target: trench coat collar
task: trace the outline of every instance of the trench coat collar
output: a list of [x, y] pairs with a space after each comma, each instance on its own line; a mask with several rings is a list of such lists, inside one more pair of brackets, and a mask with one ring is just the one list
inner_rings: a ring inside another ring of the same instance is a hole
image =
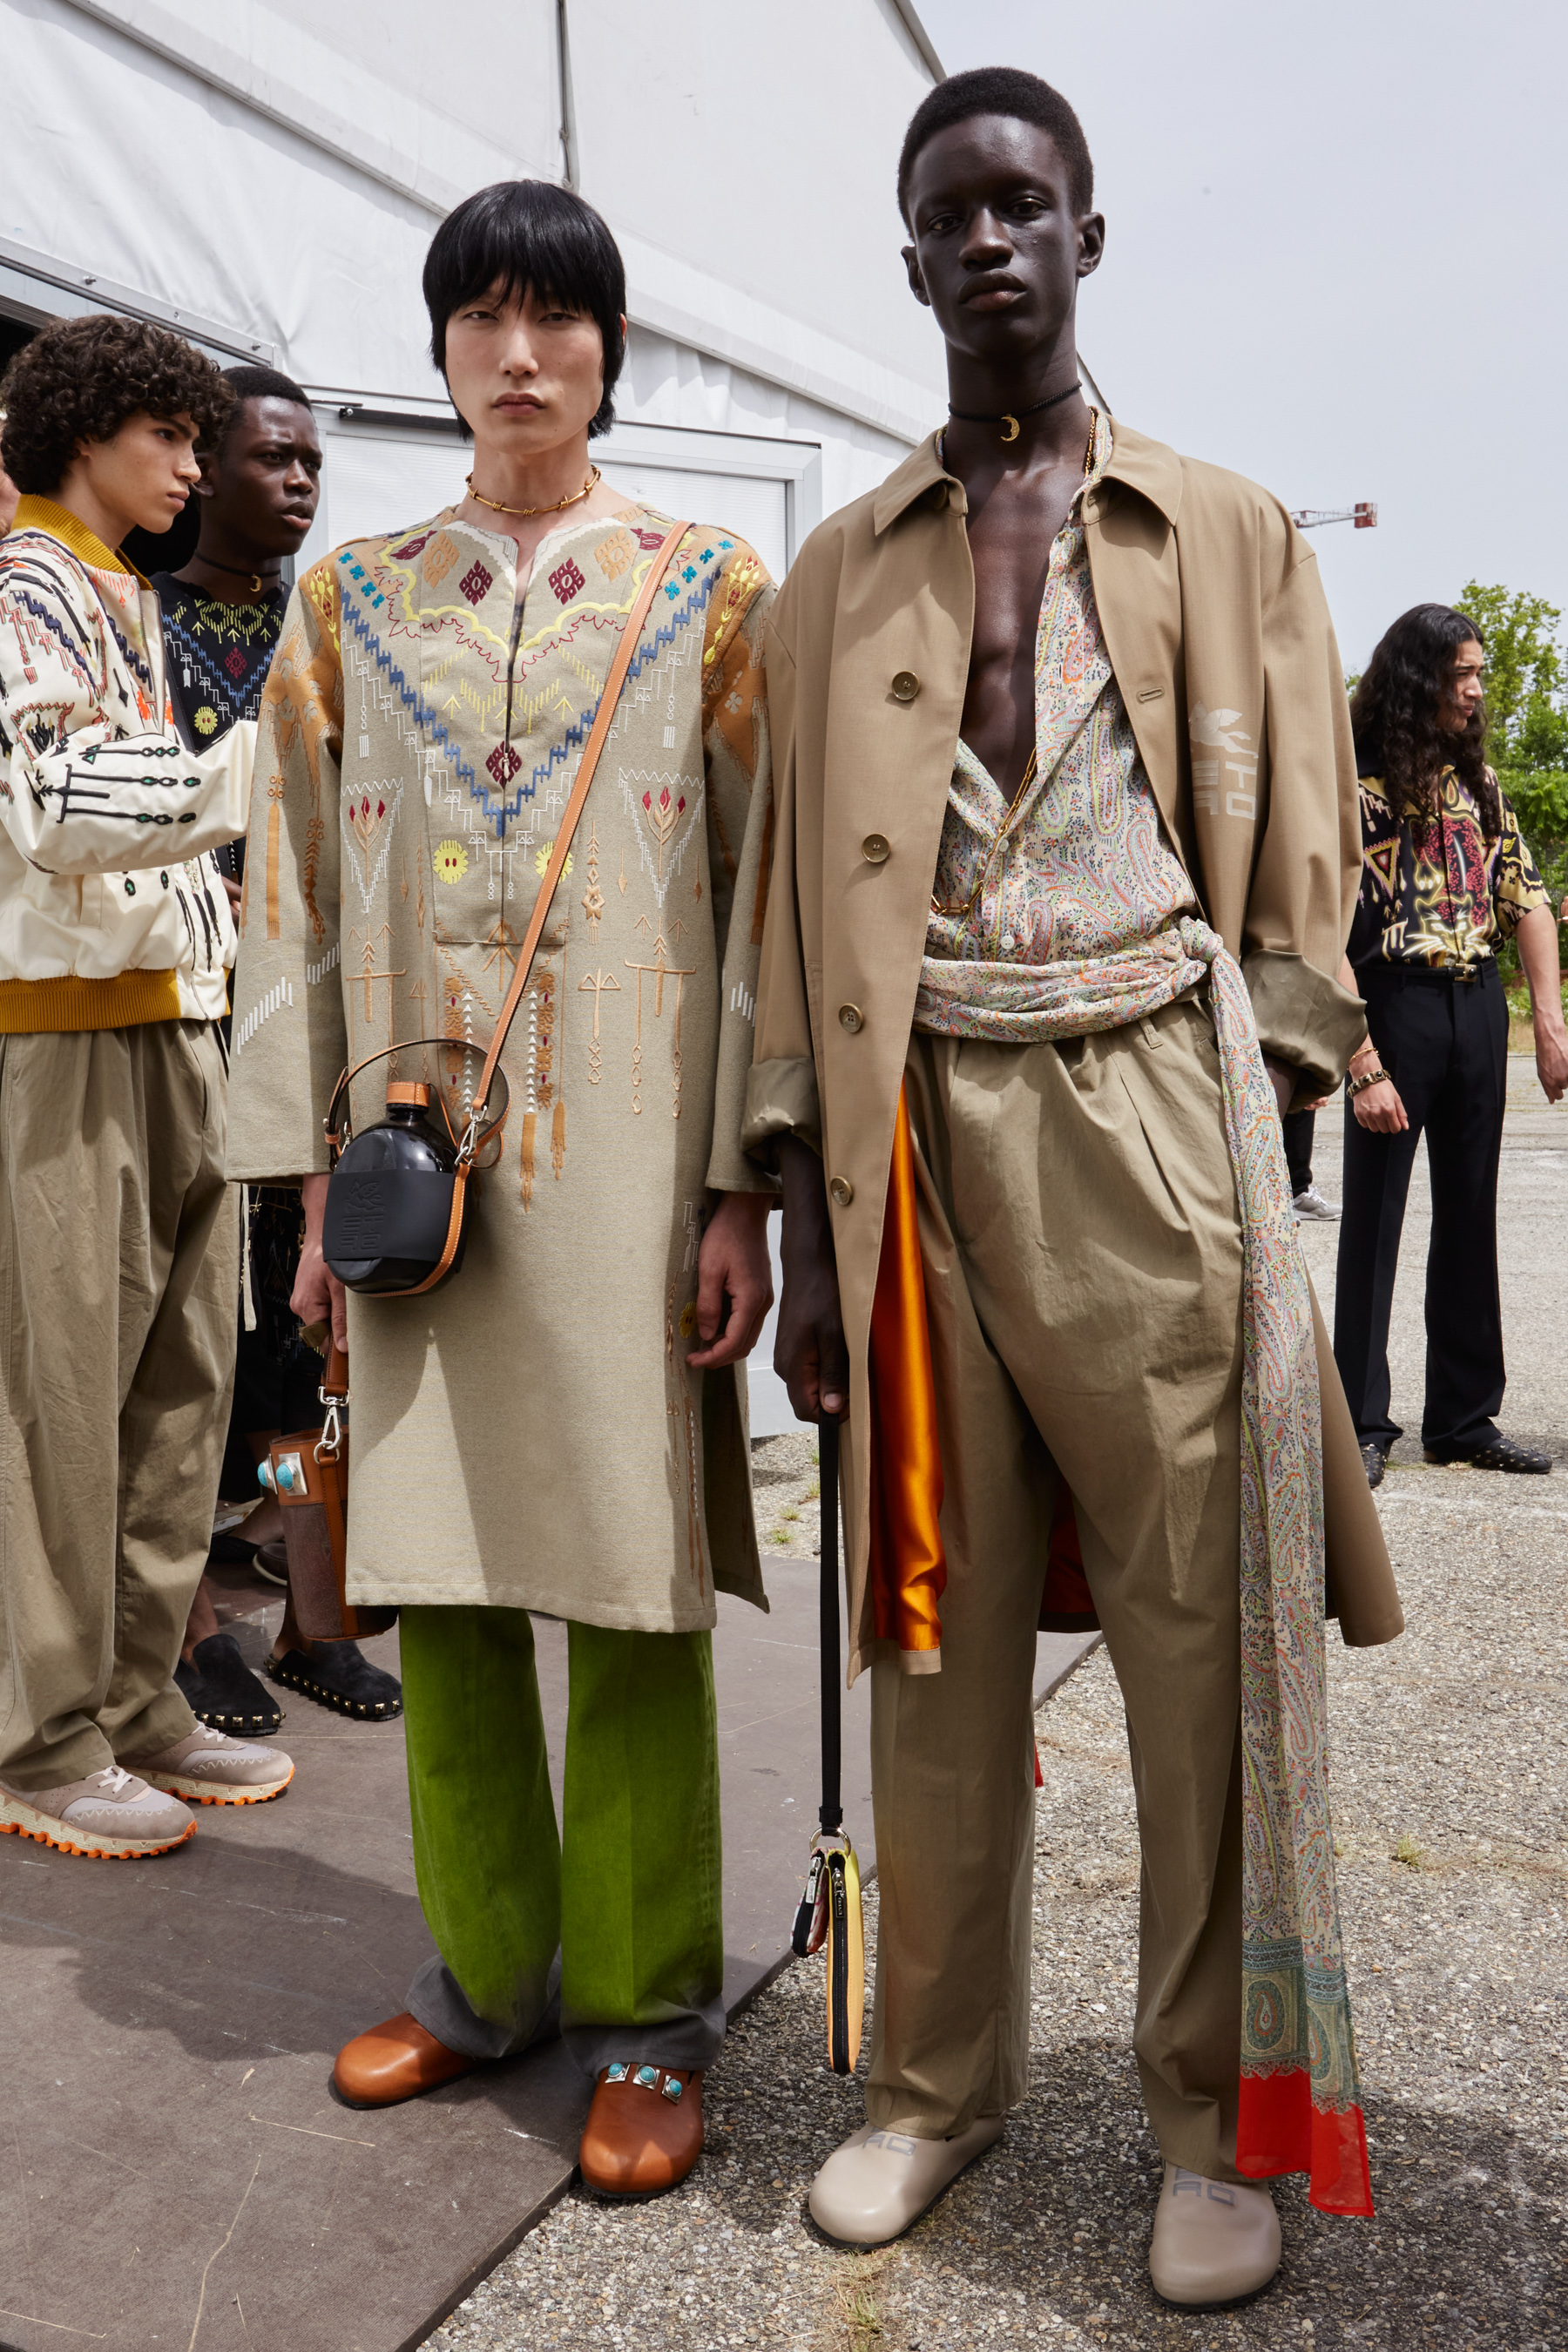
[[[1112, 417], [1112, 455], [1101, 479], [1117, 481], [1139, 492], [1159, 509], [1168, 524], [1174, 525], [1182, 498], [1181, 463], [1174, 451]], [[948, 504], [961, 513], [967, 510], [963, 485], [944, 467], [936, 451], [941, 429], [935, 430], [888, 477], [875, 496], [872, 524], [879, 537], [939, 483], [947, 486]]]

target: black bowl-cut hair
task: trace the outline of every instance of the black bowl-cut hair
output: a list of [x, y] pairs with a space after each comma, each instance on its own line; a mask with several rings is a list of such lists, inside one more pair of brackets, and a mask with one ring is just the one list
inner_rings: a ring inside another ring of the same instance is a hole
[[275, 398], [310, 408], [309, 395], [298, 383], [273, 368], [243, 363], [223, 371], [224, 379], [232, 388], [235, 397], [216, 446], [216, 454], [220, 457], [238, 421], [243, 405], [248, 401]]
[[953, 125], [985, 114], [1009, 117], [1038, 126], [1052, 137], [1068, 168], [1070, 203], [1079, 215], [1092, 208], [1094, 182], [1092, 160], [1079, 120], [1067, 99], [1037, 76], [1019, 69], [995, 67], [961, 72], [936, 85], [921, 104], [908, 126], [899, 160], [897, 187], [900, 213], [909, 226], [909, 183], [916, 157], [935, 134]]
[[603, 398], [588, 429], [590, 438], [607, 432], [615, 421], [613, 393], [624, 364], [626, 345], [620, 321], [626, 307], [625, 268], [617, 246], [602, 215], [575, 193], [539, 180], [494, 183], [464, 201], [443, 222], [431, 243], [423, 274], [423, 291], [431, 321], [431, 358], [445, 376], [447, 322], [463, 305], [498, 287], [503, 298], [521, 299], [527, 289], [594, 319], [601, 331], [604, 353]]
[[216, 446], [235, 398], [216, 363], [171, 330], [121, 314], [90, 314], [51, 322], [14, 356], [0, 384], [0, 407], [5, 413], [0, 460], [22, 493], [49, 497], [58, 490], [81, 441], [108, 442], [133, 416], [144, 413], [164, 420], [188, 415], [202, 449]]

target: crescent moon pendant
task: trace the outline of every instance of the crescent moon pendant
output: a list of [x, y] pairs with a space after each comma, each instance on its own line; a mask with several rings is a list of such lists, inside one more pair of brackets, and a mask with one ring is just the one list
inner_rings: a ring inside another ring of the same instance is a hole
[[1004, 443], [1011, 443], [1018, 437], [1020, 428], [1018, 419], [1010, 414], [1005, 414], [1002, 422], [1005, 426], [1000, 437]]

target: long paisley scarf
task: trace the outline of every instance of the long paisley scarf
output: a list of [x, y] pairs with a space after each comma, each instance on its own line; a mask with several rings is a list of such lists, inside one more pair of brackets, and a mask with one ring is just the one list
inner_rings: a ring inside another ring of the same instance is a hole
[[1373, 2203], [1338, 1912], [1327, 1776], [1324, 1550], [1320, 1397], [1310, 1291], [1294, 1221], [1274, 1090], [1263, 1063], [1250, 999], [1240, 968], [1208, 925], [1185, 914], [1151, 940], [1082, 961], [991, 967], [977, 1002], [972, 969], [926, 958], [916, 1019], [919, 1028], [1020, 1042], [1112, 1029], [1157, 1010], [1206, 978], [1220, 1056], [1226, 1129], [1237, 1190], [1244, 1241], [1240, 1619], [1244, 1793], [1243, 1974], [1238, 2169], [1257, 2179], [1305, 2170], [1312, 2202], [1326, 2211], [1370, 2216]]

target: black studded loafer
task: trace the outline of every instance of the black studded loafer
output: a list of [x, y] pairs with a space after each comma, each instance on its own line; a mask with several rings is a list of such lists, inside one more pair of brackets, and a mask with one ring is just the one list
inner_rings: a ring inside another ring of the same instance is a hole
[[234, 1634], [221, 1631], [195, 1644], [192, 1663], [177, 1662], [174, 1682], [199, 1722], [236, 1738], [278, 1730], [283, 1718], [279, 1705], [246, 1664]]
[[1387, 1459], [1385, 1452], [1373, 1442], [1362, 1444], [1360, 1451], [1366, 1472], [1370, 1489], [1375, 1489], [1383, 1483]]
[[1473, 1453], [1445, 1456], [1426, 1454], [1426, 1460], [1447, 1466], [1462, 1463], [1472, 1468], [1530, 1475], [1549, 1475], [1552, 1469], [1552, 1456], [1546, 1451], [1522, 1444], [1508, 1437], [1500, 1435], [1489, 1444]]
[[389, 1721], [403, 1713], [401, 1685], [395, 1678], [365, 1660], [354, 1641], [315, 1642], [309, 1654], [296, 1648], [269, 1662], [267, 1670], [272, 1680], [345, 1716], [364, 1721]]

